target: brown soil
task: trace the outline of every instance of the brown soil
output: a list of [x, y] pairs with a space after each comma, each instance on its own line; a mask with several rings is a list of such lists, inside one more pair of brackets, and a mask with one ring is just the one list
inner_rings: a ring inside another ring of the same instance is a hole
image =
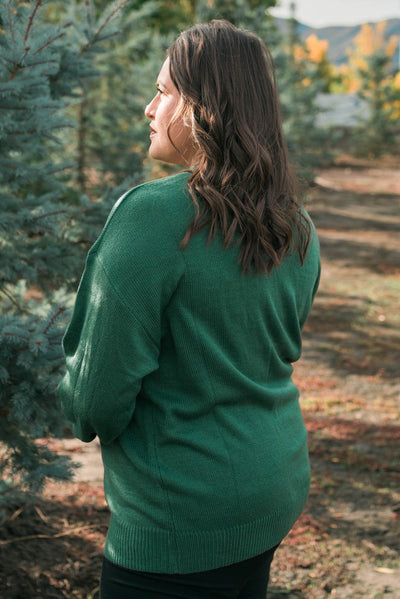
[[[323, 275], [314, 309], [305, 329], [303, 358], [295, 368], [296, 381], [301, 390], [304, 415], [309, 432], [310, 455], [313, 475], [310, 497], [305, 511], [276, 554], [271, 574], [271, 599], [375, 598], [400, 597], [400, 384], [399, 376], [400, 334], [400, 182], [399, 164], [392, 160], [377, 164], [358, 162], [345, 157], [334, 167], [318, 173], [317, 184], [309, 193], [308, 207], [320, 235]], [[75, 482], [47, 484], [43, 495], [34, 505], [10, 507], [7, 520], [0, 527], [0, 594], [3, 599], [97, 598], [103, 546], [109, 517], [103, 494], [101, 462], [97, 446], [80, 444], [77, 440], [63, 440], [56, 447], [84, 465], [77, 473]]]

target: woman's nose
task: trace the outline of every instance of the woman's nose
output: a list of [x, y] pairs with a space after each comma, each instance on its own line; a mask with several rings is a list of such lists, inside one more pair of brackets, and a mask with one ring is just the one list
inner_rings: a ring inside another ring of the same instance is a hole
[[145, 107], [145, 111], [144, 112], [146, 117], [149, 118], [154, 118], [155, 112], [155, 99], [157, 98], [153, 98], [153, 100]]

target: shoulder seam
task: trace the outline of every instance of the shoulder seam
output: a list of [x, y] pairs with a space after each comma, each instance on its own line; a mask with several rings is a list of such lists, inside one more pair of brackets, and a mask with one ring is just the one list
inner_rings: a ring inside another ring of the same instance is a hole
[[96, 254], [98, 250], [101, 245], [102, 240], [114, 216], [118, 209], [125, 200], [131, 195], [138, 191], [142, 188], [155, 184], [163, 182], [165, 184], [166, 180], [170, 180], [174, 177], [177, 177], [188, 173], [184, 171], [171, 176], [144, 182], [128, 190], [123, 194], [120, 197], [116, 202], [112, 208], [104, 225], [101, 232], [92, 246], [89, 251], [90, 255]]

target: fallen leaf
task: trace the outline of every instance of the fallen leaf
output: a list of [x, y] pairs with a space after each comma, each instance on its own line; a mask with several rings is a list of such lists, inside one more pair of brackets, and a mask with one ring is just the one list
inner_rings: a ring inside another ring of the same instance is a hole
[[374, 570], [375, 571], [382, 574], [395, 574], [396, 572], [396, 570], [384, 567], [375, 567]]

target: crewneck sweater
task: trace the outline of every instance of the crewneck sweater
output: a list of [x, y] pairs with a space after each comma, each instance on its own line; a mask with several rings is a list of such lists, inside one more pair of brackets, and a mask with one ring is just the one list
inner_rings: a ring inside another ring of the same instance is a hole
[[288, 532], [303, 509], [309, 490], [309, 468], [306, 433], [299, 405], [299, 393], [291, 378], [293, 364], [301, 354], [301, 332], [317, 289], [320, 270], [318, 243], [314, 228], [306, 258], [302, 267], [297, 253], [291, 253], [269, 275], [241, 274], [238, 247], [225, 247], [220, 235], [208, 242], [206, 228], [195, 235], [183, 251], [181, 241], [196, 212], [187, 189], [187, 172], [141, 185], [126, 193], [115, 205], [102, 232], [88, 254], [71, 321], [63, 341], [67, 371], [58, 388], [64, 412], [72, 422], [75, 435], [87, 443], [99, 436], [103, 460], [105, 493], [111, 515], [104, 556], [120, 566], [148, 572], [187, 573], [216, 568], [252, 557], [278, 544]]

